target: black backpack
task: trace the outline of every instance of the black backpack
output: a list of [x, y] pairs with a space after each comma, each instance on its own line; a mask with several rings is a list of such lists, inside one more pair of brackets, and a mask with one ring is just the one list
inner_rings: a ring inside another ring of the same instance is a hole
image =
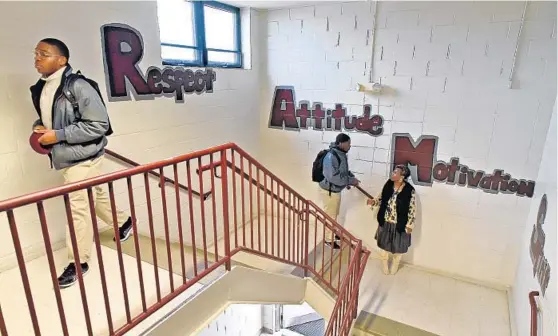
[[323, 161], [327, 153], [330, 152], [336, 157], [339, 162], [341, 161], [339, 155], [333, 150], [327, 149], [323, 149], [325, 150], [320, 151], [317, 156], [313, 163], [312, 172], [312, 181], [314, 182], [318, 182], [318, 183], [324, 180], [323, 169]]
[[[83, 79], [93, 87], [98, 94], [104, 106], [106, 106], [101, 93], [99, 87], [98, 83], [91, 79], [84, 76], [80, 70], [75, 73], [71, 73], [67, 78], [64, 86], [63, 93], [66, 98], [71, 104], [73, 108], [74, 114], [79, 117], [81, 116], [79, 109], [79, 105], [76, 98], [72, 91], [74, 82], [78, 79]], [[105, 135], [108, 136], [112, 135], [113, 132], [109, 118], [109, 128]]]

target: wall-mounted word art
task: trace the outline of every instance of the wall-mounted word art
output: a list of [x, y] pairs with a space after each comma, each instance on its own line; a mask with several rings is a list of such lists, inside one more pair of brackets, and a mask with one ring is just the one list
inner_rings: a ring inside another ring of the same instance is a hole
[[144, 73], [138, 66], [144, 54], [144, 46], [141, 34], [133, 28], [124, 24], [109, 24], [101, 26], [101, 31], [108, 96], [110, 101], [123, 101], [131, 99], [130, 93], [138, 100], [152, 99], [159, 96], [174, 97], [176, 102], [184, 102], [184, 94], [213, 92], [213, 83], [216, 79], [216, 73], [211, 69], [195, 70], [178, 67], [168, 67], [160, 68], [156, 66], [150, 66]]
[[274, 128], [290, 130], [311, 129], [319, 131], [329, 130], [330, 131], [351, 131], [364, 132], [374, 136], [380, 136], [383, 132], [383, 119], [379, 114], [371, 115], [371, 105], [363, 105], [363, 113], [361, 116], [348, 116], [342, 103], [336, 103], [334, 109], [328, 109], [324, 108], [322, 103], [315, 102], [311, 105], [309, 101], [300, 101], [298, 106], [296, 106], [295, 99], [295, 91], [293, 87], [283, 86], [278, 86], [275, 90], [269, 123], [269, 128]]
[[537, 216], [536, 222], [533, 227], [530, 244], [530, 255], [533, 267], [533, 275], [539, 283], [543, 296], [545, 296], [546, 291], [550, 278], [551, 272], [551, 268], [547, 258], [546, 257], [544, 251], [546, 236], [543, 227], [546, 218], [548, 202], [546, 193], [544, 194], [541, 200]]
[[393, 133], [392, 138], [391, 162], [395, 165], [400, 164], [407, 164], [411, 171], [411, 177], [415, 185], [431, 186], [434, 181], [472, 188], [478, 188], [488, 193], [496, 193], [514, 194], [531, 198], [534, 192], [535, 181], [512, 178], [510, 174], [506, 174], [503, 169], [494, 169], [493, 173], [489, 174], [481, 170], [475, 170], [460, 162], [459, 158], [455, 157], [451, 158], [449, 163], [436, 158], [438, 137], [431, 135], [423, 135], [415, 142], [410, 134]]

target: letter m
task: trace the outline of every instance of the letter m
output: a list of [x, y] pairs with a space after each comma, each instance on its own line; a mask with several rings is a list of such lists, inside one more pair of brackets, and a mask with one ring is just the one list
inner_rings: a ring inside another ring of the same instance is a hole
[[430, 135], [423, 135], [415, 142], [409, 133], [394, 133], [392, 136], [392, 153], [391, 153], [393, 168], [400, 164], [408, 166], [411, 172], [411, 177], [415, 185], [432, 186], [432, 172], [433, 166], [436, 161], [436, 154], [438, 137]]

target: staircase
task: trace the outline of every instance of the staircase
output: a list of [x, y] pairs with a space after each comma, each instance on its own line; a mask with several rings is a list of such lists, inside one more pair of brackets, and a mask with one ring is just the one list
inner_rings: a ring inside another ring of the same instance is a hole
[[[121, 156], [115, 158], [134, 167], [86, 180], [0, 202], [0, 213], [5, 214], [10, 228], [18, 267], [2, 274], [3, 278], [19, 285], [21, 290], [0, 296], [0, 334], [5, 335], [120, 335], [137, 333], [137, 326], [170, 311], [179, 299], [183, 301], [231, 270], [234, 265], [253, 267], [310, 280], [316, 283], [332, 297], [335, 303], [325, 326], [325, 335], [349, 335], [357, 317], [359, 285], [370, 252], [363, 247], [361, 242], [328, 216], [313, 202], [304, 198], [235, 144], [231, 143], [144, 165], [140, 165]], [[107, 223], [109, 227], [101, 230], [94, 209], [90, 207], [90, 219], [94, 229], [94, 257], [90, 265], [90, 272], [71, 288], [61, 291], [55, 280], [65, 262], [65, 250], [53, 251], [47, 221], [52, 219], [50, 204], [57, 204], [65, 209], [65, 216], [56, 219], [68, 224], [75, 256], [77, 251], [68, 194], [80, 190], [86, 190], [93, 205], [92, 188], [100, 185], [108, 190], [112, 206], [129, 212], [134, 222], [134, 238], [122, 243], [111, 240], [117, 228], [115, 223]], [[40, 224], [46, 255], [38, 259], [26, 262], [20, 237], [21, 223], [29, 222], [29, 209], [34, 209], [35, 215], [31, 217]], [[340, 237], [340, 250], [331, 250], [323, 240], [330, 233]]]

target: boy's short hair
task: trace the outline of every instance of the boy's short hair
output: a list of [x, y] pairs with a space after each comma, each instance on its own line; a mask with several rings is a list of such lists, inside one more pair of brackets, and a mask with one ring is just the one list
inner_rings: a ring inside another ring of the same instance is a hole
[[338, 144], [344, 143], [350, 141], [350, 137], [346, 134], [345, 133], [341, 133], [336, 136], [335, 144], [340, 145]]
[[60, 53], [61, 56], [64, 56], [69, 62], [70, 54], [69, 49], [65, 43], [58, 39], [54, 38], [45, 38], [40, 41], [41, 42], [42, 42], [52, 46], [56, 47]]

